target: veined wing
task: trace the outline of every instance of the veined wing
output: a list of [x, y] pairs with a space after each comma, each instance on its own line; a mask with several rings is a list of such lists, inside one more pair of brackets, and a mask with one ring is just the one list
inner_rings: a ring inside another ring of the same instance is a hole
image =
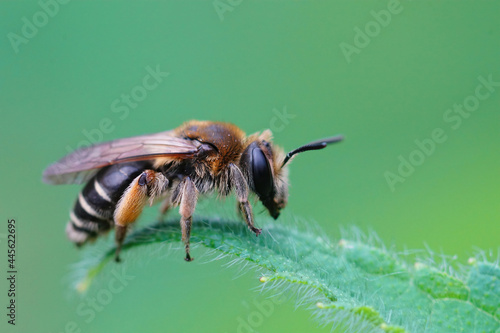
[[171, 157], [174, 159], [180, 159], [192, 157], [196, 153], [197, 149], [195, 142], [174, 136], [174, 131], [168, 131], [157, 133], [127, 138], [106, 142], [77, 150], [51, 165], [43, 172], [43, 181], [50, 184], [59, 184], [82, 183], [91, 178], [101, 167], [119, 163], [153, 159], [159, 157]]

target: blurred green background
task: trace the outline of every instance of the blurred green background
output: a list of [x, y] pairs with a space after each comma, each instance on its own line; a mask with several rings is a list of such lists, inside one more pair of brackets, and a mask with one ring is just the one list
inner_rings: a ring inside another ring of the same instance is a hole
[[[106, 118], [111, 129], [95, 138], [106, 140], [172, 129], [188, 119], [222, 120], [235, 123], [248, 133], [273, 128], [276, 142], [288, 150], [313, 139], [342, 132], [347, 139], [340, 145], [298, 157], [291, 166], [291, 185], [288, 212], [275, 223], [287, 224], [287, 216], [296, 215], [316, 222], [334, 239], [338, 239], [340, 226], [357, 225], [364, 230], [373, 229], [387, 243], [399, 250], [429, 247], [439, 253], [456, 256], [461, 264], [479, 248], [497, 253], [500, 240], [500, 153], [500, 86], [492, 87], [488, 97], [455, 129], [443, 118], [453, 105], [471, 101], [481, 76], [500, 83], [500, 1], [406, 1], [393, 8], [389, 1], [220, 1], [216, 2], [132, 1], [75, 1], [46, 8], [52, 15], [40, 14], [43, 5], [34, 1], [0, 1], [0, 48], [1, 176], [0, 207], [2, 220], [0, 272], [6, 271], [6, 218], [18, 220], [18, 315], [15, 329], [2, 313], [1, 332], [246, 332], [240, 323], [258, 311], [253, 301], [263, 302], [265, 297], [255, 292], [259, 275], [253, 271], [237, 278], [239, 269], [221, 267], [228, 260], [210, 262], [199, 247], [192, 252], [199, 259], [187, 265], [179, 251], [166, 255], [167, 249], [148, 248], [126, 266], [126, 272], [135, 278], [92, 316], [77, 311], [100, 291], [94, 288], [82, 299], [70, 289], [72, 266], [81, 256], [64, 235], [64, 226], [80, 186], [51, 187], [41, 182], [42, 169], [74, 148]], [[307, 310], [290, 304], [278, 305], [253, 328], [259, 332], [330, 332], [330, 327], [320, 327]], [[398, 172], [400, 154], [406, 159], [418, 149], [415, 141], [428, 139], [435, 128], [442, 128], [447, 138], [402, 182], [390, 187], [384, 174]], [[120, 101], [121, 95], [139, 91], [149, 66], [171, 74], [132, 109]], [[370, 11], [397, 10], [381, 26]], [[156, 218], [157, 206], [145, 211], [139, 223], [148, 224]], [[1, 307], [7, 304], [5, 277], [0, 280]], [[361, 46], [347, 58], [341, 47]], [[234, 208], [231, 201], [216, 208], [226, 213]], [[356, 35], [367, 27], [371, 29], [366, 40]], [[35, 22], [36, 33], [24, 25]]]

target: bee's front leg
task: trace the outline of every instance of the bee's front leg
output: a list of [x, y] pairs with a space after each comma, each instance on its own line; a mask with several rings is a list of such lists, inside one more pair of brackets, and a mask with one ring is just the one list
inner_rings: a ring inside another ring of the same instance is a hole
[[192, 222], [192, 216], [195, 210], [198, 195], [198, 191], [193, 181], [189, 177], [185, 177], [182, 182], [178, 186], [178, 190], [173, 201], [180, 204], [179, 212], [181, 216], [180, 224], [182, 231], [182, 241], [184, 242], [186, 255], [185, 260], [189, 262], [195, 259], [190, 256], [190, 237]]
[[238, 200], [238, 206], [240, 212], [247, 224], [249, 229], [254, 232], [257, 236], [261, 233], [262, 229], [256, 228], [253, 221], [253, 215], [252, 208], [248, 200], [248, 192], [249, 192], [247, 183], [240, 169], [234, 164], [230, 164], [231, 176], [233, 184], [235, 188], [236, 195]]
[[117, 245], [115, 255], [115, 261], [119, 262], [120, 260], [119, 255], [128, 230], [128, 226], [135, 222], [141, 213], [148, 200], [151, 202], [157, 196], [161, 195], [162, 191], [166, 188], [168, 181], [163, 174], [150, 170], [145, 170], [138, 176], [137, 176], [127, 188], [121, 197], [117, 205], [114, 213], [115, 231], [115, 240]]

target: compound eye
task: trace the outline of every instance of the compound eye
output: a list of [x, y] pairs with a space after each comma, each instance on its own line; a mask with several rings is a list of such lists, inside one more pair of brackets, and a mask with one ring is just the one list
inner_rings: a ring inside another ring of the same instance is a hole
[[252, 152], [252, 169], [253, 179], [255, 191], [259, 196], [261, 198], [268, 198], [272, 195], [273, 189], [273, 182], [271, 168], [268, 160], [260, 148], [255, 148]]

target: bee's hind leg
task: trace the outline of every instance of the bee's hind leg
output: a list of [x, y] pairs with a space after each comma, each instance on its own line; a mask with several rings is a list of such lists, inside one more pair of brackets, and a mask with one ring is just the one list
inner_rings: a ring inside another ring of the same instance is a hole
[[121, 251], [122, 245], [126, 236], [128, 228], [127, 226], [120, 225], [116, 225], [115, 228], [115, 241], [117, 245], [115, 252], [115, 261], [117, 262], [121, 262], [119, 255]]
[[247, 183], [240, 169], [234, 164], [230, 164], [231, 174], [233, 183], [238, 201], [238, 205], [239, 211], [246, 223], [249, 229], [254, 232], [257, 236], [261, 233], [262, 229], [256, 228], [253, 221], [253, 215], [252, 208], [248, 200], [248, 192], [249, 192]]
[[135, 222], [141, 213], [145, 205], [149, 202], [151, 203], [154, 198], [160, 195], [168, 183], [168, 181], [163, 174], [150, 170], [145, 170], [138, 176], [137, 176], [127, 188], [117, 204], [114, 214], [116, 250], [115, 255], [115, 261], [120, 263], [120, 259], [119, 255], [128, 230], [128, 226]]

